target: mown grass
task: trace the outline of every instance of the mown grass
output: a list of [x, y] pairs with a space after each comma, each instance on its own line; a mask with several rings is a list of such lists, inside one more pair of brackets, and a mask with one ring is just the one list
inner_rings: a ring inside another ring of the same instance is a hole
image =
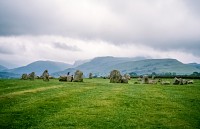
[[30, 81], [18, 80], [0, 80], [0, 129], [7, 129], [17, 128], [22, 129], [54, 129], [77, 128], [83, 129], [98, 128], [107, 129], [122, 128], [126, 129], [131, 128], [167, 128], [182, 129], [184, 128], [189, 129], [200, 128], [200, 81], [195, 79], [195, 84], [191, 85], [177, 86], [169, 85], [169, 86], [141, 84], [133, 84], [134, 80], [132, 80], [127, 84], [112, 84], [106, 79], [84, 79], [84, 83], [71, 82], [60, 82], [55, 79], [48, 82], [44, 82], [41, 80]]

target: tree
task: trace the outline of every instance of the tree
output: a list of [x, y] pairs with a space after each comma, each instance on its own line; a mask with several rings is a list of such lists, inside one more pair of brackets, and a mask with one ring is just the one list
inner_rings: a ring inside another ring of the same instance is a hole
[[200, 73], [196, 72], [194, 72], [190, 75], [192, 76], [196, 76], [194, 77], [199, 76], [200, 76]]

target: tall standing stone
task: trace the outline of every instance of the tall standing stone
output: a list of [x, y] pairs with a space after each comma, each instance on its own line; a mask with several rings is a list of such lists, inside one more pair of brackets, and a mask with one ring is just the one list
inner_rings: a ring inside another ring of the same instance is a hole
[[121, 75], [119, 71], [117, 70], [113, 70], [112, 72], [111, 70], [110, 77], [110, 83], [121, 83], [122, 76]]
[[35, 80], [35, 72], [33, 72], [29, 74], [29, 79], [31, 80]]
[[77, 70], [74, 75], [74, 80], [72, 81], [77, 82], [83, 82], [83, 72], [79, 70]]
[[48, 70], [45, 70], [42, 75], [43, 81], [49, 81], [49, 75]]
[[93, 77], [92, 73], [89, 73], [89, 79], [92, 79]]
[[149, 80], [148, 75], [144, 75], [142, 79], [142, 83], [145, 84], [149, 84]]

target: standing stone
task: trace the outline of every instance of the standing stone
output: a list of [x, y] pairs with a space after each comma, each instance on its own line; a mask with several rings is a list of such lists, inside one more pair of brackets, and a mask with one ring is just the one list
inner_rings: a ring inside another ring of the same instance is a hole
[[49, 75], [48, 70], [45, 70], [42, 75], [43, 79], [43, 81], [49, 81]]
[[183, 79], [183, 85], [187, 85], [188, 83], [189, 82], [185, 79]]
[[67, 81], [67, 76], [60, 76], [59, 79], [59, 81]]
[[183, 85], [183, 79], [181, 78], [179, 78], [179, 84], [182, 85]]
[[92, 79], [93, 77], [92, 73], [89, 73], [89, 79]]
[[67, 78], [67, 82], [72, 82], [73, 78], [73, 76], [68, 75]]
[[157, 81], [155, 80], [149, 80], [149, 84], [157, 84]]
[[59, 77], [59, 81], [61, 81], [72, 82], [73, 78], [73, 75], [69, 75], [65, 76], [61, 76]]
[[28, 78], [28, 76], [25, 72], [23, 75], [22, 73], [21, 79], [23, 80], [27, 80]]
[[31, 80], [35, 80], [35, 72], [33, 72], [29, 74], [29, 79]]
[[175, 77], [173, 83], [173, 85], [179, 85], [180, 82], [178, 78]]
[[148, 84], [149, 82], [149, 80], [148, 75], [144, 75], [142, 79], [142, 83], [144, 84]]
[[161, 84], [164, 85], [170, 85], [171, 84], [170, 81], [162, 81]]
[[121, 83], [128, 83], [128, 78], [127, 78], [123, 76], [121, 80]]
[[136, 80], [138, 81], [142, 81], [142, 78], [140, 77]]
[[77, 82], [83, 82], [83, 72], [79, 70], [77, 70], [74, 75], [74, 80], [72, 81]]
[[192, 80], [188, 80], [188, 84], [193, 84], [195, 82]]
[[121, 83], [122, 76], [121, 75], [119, 71], [117, 70], [113, 70], [112, 72], [111, 70], [110, 77], [110, 83]]
[[124, 74], [124, 77], [129, 80], [131, 79], [130, 75], [128, 74]]

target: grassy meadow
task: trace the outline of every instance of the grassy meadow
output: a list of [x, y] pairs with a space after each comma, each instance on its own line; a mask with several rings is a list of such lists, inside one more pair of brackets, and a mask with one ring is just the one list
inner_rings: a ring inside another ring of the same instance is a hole
[[200, 80], [195, 80], [194, 84], [178, 86], [170, 85], [164, 86], [159, 84], [155, 85], [151, 84], [134, 84], [134, 78], [127, 84], [111, 84], [108, 79], [102, 79], [84, 79], [84, 83], [72, 82], [60, 82], [56, 79], [50, 80], [50, 82], [44, 82], [41, 80], [35, 80], [35, 81], [11, 79], [10, 80], [2, 79], [0, 81], [0, 129], [63, 129], [67, 128], [72, 129], [93, 129], [97, 128], [104, 129], [118, 129], [148, 128], [156, 129], [154, 128], [171, 129], [191, 129], [200, 128]]

